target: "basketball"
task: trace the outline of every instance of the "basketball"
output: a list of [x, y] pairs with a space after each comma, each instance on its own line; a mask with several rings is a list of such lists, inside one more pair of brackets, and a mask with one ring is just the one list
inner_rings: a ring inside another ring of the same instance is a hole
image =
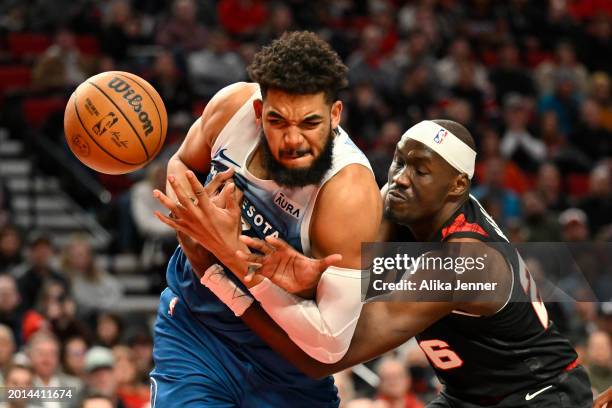
[[114, 175], [132, 172], [146, 165], [161, 151], [167, 131], [167, 115], [162, 99], [154, 88], [147, 81], [136, 75], [127, 72], [109, 71], [91, 77], [80, 84], [70, 98], [65, 110], [64, 121], [65, 138], [71, 150], [82, 163], [99, 172]]

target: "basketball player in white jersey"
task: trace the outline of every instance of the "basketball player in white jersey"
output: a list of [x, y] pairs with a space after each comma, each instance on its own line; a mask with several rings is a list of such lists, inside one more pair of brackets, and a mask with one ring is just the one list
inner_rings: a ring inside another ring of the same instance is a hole
[[[243, 234], [256, 238], [279, 237], [301, 253], [321, 260], [319, 266], [329, 269], [320, 281], [336, 289], [360, 286], [360, 242], [375, 240], [382, 215], [382, 200], [367, 159], [340, 127], [342, 104], [337, 98], [338, 90], [347, 85], [346, 68], [329, 45], [310, 32], [293, 32], [285, 35], [260, 51], [249, 68], [249, 74], [255, 83], [238, 83], [221, 90], [207, 105], [200, 119], [195, 122], [177, 153], [169, 161], [167, 195], [157, 190], [153, 194], [172, 211], [172, 219], [160, 214], [159, 218], [182, 233], [179, 237], [183, 245], [202, 244], [199, 253], [204, 260], [195, 271], [180, 246], [170, 260], [167, 272], [168, 287], [162, 294], [155, 329], [154, 359], [156, 367], [152, 373], [152, 406], [219, 407], [315, 407], [337, 407], [339, 402], [332, 378], [311, 379], [270, 348], [236, 316], [251, 304], [249, 295], [236, 300], [231, 310], [200, 282], [201, 273], [214, 261], [223, 265], [236, 287], [247, 289], [230, 271], [245, 275], [248, 263], [235, 256], [237, 249], [248, 250], [238, 237]], [[337, 336], [351, 339], [362, 304], [358, 296], [333, 318], [324, 317], [321, 338], [334, 343]], [[209, 201], [207, 190], [215, 190], [226, 179], [217, 206]], [[347, 351], [333, 348], [335, 343], [323, 349], [328, 359]], [[208, 174], [206, 189], [197, 182], [194, 172]], [[321, 299], [322, 303], [334, 301], [333, 291], [327, 291], [328, 296]], [[240, 205], [235, 201], [239, 189], [241, 196]], [[297, 278], [298, 284], [313, 287]], [[351, 224], [353, 228], [337, 228]]]

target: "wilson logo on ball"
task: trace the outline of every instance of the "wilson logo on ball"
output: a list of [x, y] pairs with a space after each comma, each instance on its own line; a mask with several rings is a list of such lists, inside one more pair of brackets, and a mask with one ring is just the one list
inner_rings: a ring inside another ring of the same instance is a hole
[[128, 103], [134, 112], [138, 113], [138, 118], [141, 123], [146, 136], [150, 134], [154, 129], [150, 120], [147, 112], [142, 110], [142, 96], [137, 93], [131, 87], [128, 83], [120, 78], [113, 77], [107, 86], [118, 93], [123, 93], [123, 97]]
[[118, 118], [114, 112], [109, 112], [99, 121], [92, 127], [93, 132], [98, 136], [100, 136], [103, 134], [116, 123], [118, 122]]

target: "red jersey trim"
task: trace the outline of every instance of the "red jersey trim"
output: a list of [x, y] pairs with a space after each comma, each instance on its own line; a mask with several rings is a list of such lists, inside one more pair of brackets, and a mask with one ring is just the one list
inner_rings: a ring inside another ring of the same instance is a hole
[[476, 223], [468, 223], [463, 213], [456, 217], [452, 224], [442, 229], [442, 241], [448, 236], [455, 233], [462, 232], [467, 232], [476, 233], [486, 237], [490, 236], [481, 226]]

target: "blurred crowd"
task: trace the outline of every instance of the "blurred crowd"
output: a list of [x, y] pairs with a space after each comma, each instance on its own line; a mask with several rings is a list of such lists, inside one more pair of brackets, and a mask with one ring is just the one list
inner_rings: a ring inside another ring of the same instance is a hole
[[[126, 70], [148, 79], [162, 96], [170, 118], [165, 152], [145, 170], [118, 178], [92, 174], [114, 195], [111, 206], [88, 205], [115, 238], [107, 252], [144, 254], [150, 268], [163, 275], [163, 265], [176, 242], [172, 233], [152, 217], [158, 205], [149, 192], [164, 185], [164, 164], [215, 91], [232, 82], [248, 80], [245, 69], [259, 48], [289, 29], [312, 29], [329, 42], [349, 67], [350, 86], [340, 95], [345, 107], [342, 125], [371, 160], [378, 183], [384, 185], [396, 142], [407, 128], [425, 118], [449, 118], [464, 124], [474, 135], [479, 150], [473, 192], [513, 242], [612, 242], [612, 56], [612, 3], [605, 0], [418, 0], [261, 1], [257, 0], [53, 0], [4, 0], [0, 5], [0, 66], [17, 65], [29, 71], [28, 83], [3, 94], [0, 123], [15, 139], [34, 133], [62, 146], [62, 108], [31, 121], [26, 108], [29, 98], [52, 97], [64, 101], [82, 80], [104, 70]], [[11, 198], [0, 173], [0, 364], [5, 382], [26, 376], [33, 384], [78, 384], [79, 389], [97, 390], [128, 407], [140, 408], [145, 401], [145, 377], [151, 364], [149, 331], [130, 333], [123, 329], [122, 317], [107, 313], [122, 295], [122, 289], [114, 275], [95, 265], [96, 255], [87, 241], [78, 236], [63, 248], [55, 248], [52, 237], [20, 230], [11, 223]], [[369, 383], [347, 371], [336, 377], [345, 407], [422, 407], [440, 387], [417, 346], [411, 343], [365, 368], [375, 374]], [[576, 345], [598, 391], [612, 384], [612, 303], [579, 302], [569, 306], [548, 305], [555, 320]], [[599, 300], [612, 300], [612, 260], [598, 259], [589, 278]], [[44, 36], [49, 44], [10, 51], [13, 40], [24, 33]], [[33, 152], [38, 167], [46, 173], [64, 177], [45, 154]]]

